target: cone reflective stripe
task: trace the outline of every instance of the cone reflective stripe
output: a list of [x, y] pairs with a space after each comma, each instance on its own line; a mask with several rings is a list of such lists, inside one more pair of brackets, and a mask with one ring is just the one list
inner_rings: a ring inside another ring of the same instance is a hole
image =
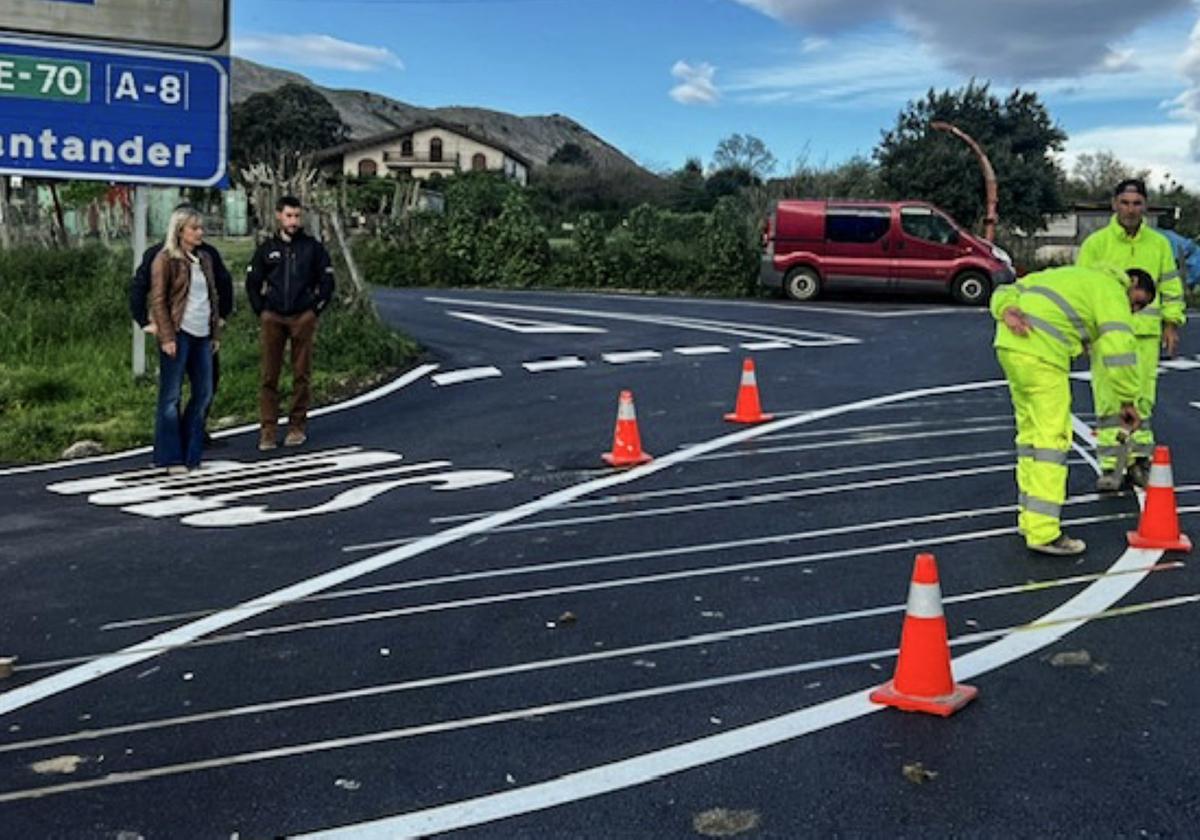
[[952, 672], [947, 632], [935, 559], [932, 554], [918, 554], [914, 566], [894, 679], [871, 693], [870, 700], [907, 711], [919, 711], [948, 717], [976, 697], [978, 691], [974, 687], [954, 683]]
[[734, 412], [725, 415], [725, 421], [740, 423], [757, 423], [772, 420], [774, 415], [762, 413], [754, 363], [751, 358], [745, 358], [743, 365], [743, 369]]
[[632, 466], [650, 461], [653, 457], [642, 451], [632, 393], [628, 390], [623, 390], [620, 394], [612, 451], [602, 455], [603, 460], [611, 466]]
[[1145, 495], [1145, 502], [1137, 531], [1126, 533], [1130, 547], [1189, 552], [1193, 546], [1190, 539], [1180, 531], [1173, 482], [1173, 477], [1168, 446], [1159, 446], [1155, 448]]

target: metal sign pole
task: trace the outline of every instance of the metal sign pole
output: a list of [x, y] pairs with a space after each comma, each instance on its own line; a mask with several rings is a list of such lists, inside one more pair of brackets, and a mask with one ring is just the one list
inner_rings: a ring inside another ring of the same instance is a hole
[[[147, 246], [148, 194], [146, 186], [134, 186], [133, 215], [132, 259], [133, 271], [136, 272]], [[132, 373], [135, 378], [144, 376], [146, 372], [146, 335], [138, 323], [132, 321]]]

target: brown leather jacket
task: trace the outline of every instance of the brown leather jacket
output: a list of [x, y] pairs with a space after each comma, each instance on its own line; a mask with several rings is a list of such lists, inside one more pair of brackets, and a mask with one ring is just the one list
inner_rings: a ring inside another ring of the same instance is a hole
[[[149, 309], [150, 319], [157, 329], [157, 338], [160, 346], [175, 339], [182, 322], [191, 282], [191, 268], [188, 260], [173, 258], [164, 249], [155, 259], [151, 267], [151, 280], [149, 296]], [[215, 341], [219, 339], [219, 319], [213, 266], [207, 253], [198, 252], [200, 263], [207, 282], [210, 305], [210, 337]]]

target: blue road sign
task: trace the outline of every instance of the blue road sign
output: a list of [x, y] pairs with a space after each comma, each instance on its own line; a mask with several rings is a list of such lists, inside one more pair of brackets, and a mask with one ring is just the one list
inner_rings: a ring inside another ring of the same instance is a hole
[[0, 37], [0, 173], [130, 183], [227, 187], [229, 59], [224, 57], [101, 47]]

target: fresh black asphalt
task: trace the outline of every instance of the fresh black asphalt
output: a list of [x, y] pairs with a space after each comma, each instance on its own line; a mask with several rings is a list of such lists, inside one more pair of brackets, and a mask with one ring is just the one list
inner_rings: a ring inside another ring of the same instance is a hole
[[[992, 385], [853, 410], [685, 458], [661, 471], [422, 550], [300, 602], [290, 602], [0, 716], [0, 835], [8, 837], [276, 837], [350, 826], [529, 787], [777, 718], [876, 685], [891, 675], [914, 553], [936, 551], [951, 638], [1033, 622], [1085, 588], [1085, 582], [952, 602], [954, 596], [1106, 571], [1122, 553], [1137, 510], [1132, 495], [1091, 500], [1093, 471], [1075, 457], [1066, 517], [1099, 520], [1072, 527], [1091, 547], [1080, 562], [1032, 557], [1013, 532], [1012, 423], [1005, 388]], [[721, 419], [733, 406], [743, 357], [755, 358], [764, 408], [786, 417], [887, 395], [998, 380], [987, 313], [930, 301], [868, 300], [799, 305], [523, 292], [404, 290], [378, 294], [382, 316], [420, 341], [437, 367], [389, 396], [314, 420], [306, 448], [258, 454], [250, 432], [209, 453], [233, 471], [193, 486], [197, 513], [150, 516], [61, 485], [111, 475], [123, 489], [146, 483], [147, 456], [0, 475], [0, 655], [19, 655], [17, 674], [0, 683], [0, 705], [8, 693], [204, 616], [494, 514], [611, 474], [598, 457], [611, 446], [619, 390], [633, 390], [644, 448], [660, 458], [739, 430]], [[649, 781], [459, 829], [464, 837], [694, 837], [696, 816], [720, 807], [754, 815], [746, 836], [1190, 836], [1200, 824], [1200, 775], [1195, 762], [1196, 602], [1091, 621], [1053, 644], [973, 678], [981, 699], [949, 720], [884, 711]], [[1179, 367], [1163, 371], [1155, 429], [1172, 450], [1182, 523], [1195, 539], [1199, 455], [1192, 449], [1200, 392], [1199, 342], [1186, 333]], [[1190, 556], [1165, 555], [1188, 565], [1151, 572], [1116, 607], [1200, 593]], [[485, 471], [491, 482], [456, 490], [383, 481]], [[495, 366], [490, 378], [437, 386], [434, 375]], [[329, 451], [377, 453], [378, 463], [341, 469]], [[580, 366], [534, 374], [525, 363], [569, 356]], [[527, 321], [600, 328], [605, 332], [530, 332]], [[278, 520], [219, 526], [237, 508], [243, 517], [310, 512]], [[645, 362], [612, 363], [605, 354], [642, 350], [662, 354]], [[773, 336], [806, 345], [746, 351]], [[507, 327], [448, 315], [452, 311], [511, 321]], [[1087, 416], [1087, 384], [1077, 382], [1076, 410]], [[338, 497], [342, 510], [314, 512]]]

